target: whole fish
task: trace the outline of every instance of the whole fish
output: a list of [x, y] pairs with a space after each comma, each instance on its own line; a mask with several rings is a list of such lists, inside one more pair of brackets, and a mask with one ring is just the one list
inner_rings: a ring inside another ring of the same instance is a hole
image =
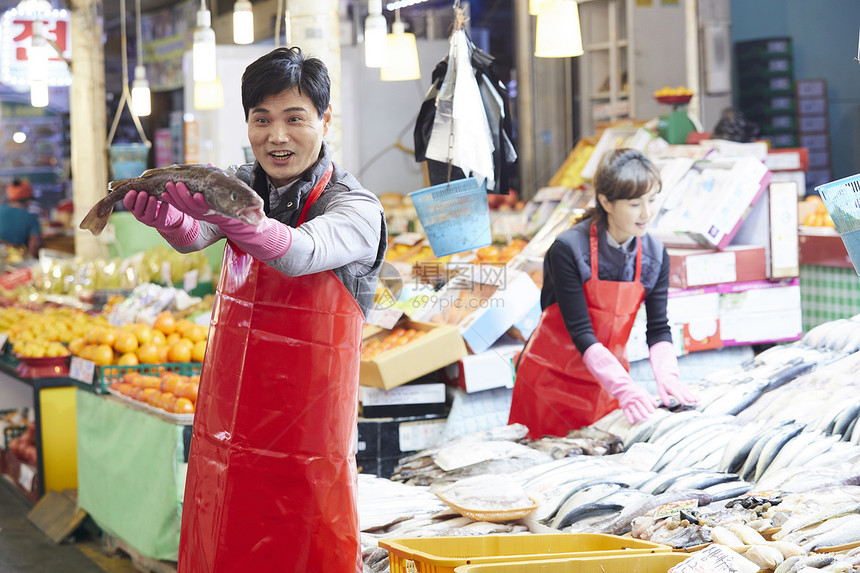
[[183, 164], [147, 170], [140, 177], [111, 181], [108, 186], [109, 194], [92, 207], [80, 224], [81, 229], [89, 230], [96, 236], [100, 235], [106, 225], [115, 205], [121, 201], [130, 190], [145, 192], [158, 199], [164, 191], [167, 182], [183, 182], [191, 194], [202, 193], [212, 213], [239, 220], [251, 225], [258, 225], [264, 217], [263, 200], [255, 191], [234, 175], [212, 166], [197, 164]]

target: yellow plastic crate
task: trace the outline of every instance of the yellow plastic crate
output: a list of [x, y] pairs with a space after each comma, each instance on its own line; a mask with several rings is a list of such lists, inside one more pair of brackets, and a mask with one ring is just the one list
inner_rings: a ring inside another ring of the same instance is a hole
[[620, 555], [566, 559], [545, 560], [491, 564], [466, 565], [455, 568], [455, 573], [641, 573], [666, 573], [673, 567], [689, 558], [690, 554], [674, 553], [657, 553], [637, 555]]
[[544, 560], [548, 558], [557, 559], [592, 556], [606, 556], [622, 553], [626, 555], [660, 553], [671, 553], [672, 548], [661, 544], [625, 537], [601, 534], [587, 534], [560, 533], [556, 534], [492, 535], [469, 537], [460, 536], [389, 539], [380, 539], [378, 545], [389, 552], [390, 573], [454, 573], [455, 568], [463, 565]]

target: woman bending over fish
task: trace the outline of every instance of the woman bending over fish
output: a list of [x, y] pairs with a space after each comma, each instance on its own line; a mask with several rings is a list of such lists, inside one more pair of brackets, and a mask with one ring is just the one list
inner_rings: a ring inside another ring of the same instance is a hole
[[333, 162], [324, 138], [332, 122], [329, 73], [321, 60], [306, 56], [297, 48], [278, 48], [249, 65], [242, 76], [242, 101], [255, 163], [240, 166], [235, 174], [255, 191], [263, 202], [265, 218], [225, 216], [207, 202], [207, 195], [231, 192], [228, 188], [190, 193], [183, 181], [167, 182], [160, 198], [143, 191], [128, 191], [122, 203], [141, 221], [155, 228], [180, 252], [200, 250], [221, 238], [227, 240], [200, 383], [182, 514], [179, 567], [182, 573], [252, 571], [354, 572], [362, 570], [357, 510], [355, 453], [360, 343], [366, 313], [372, 303], [388, 240], [381, 203], [349, 173]]
[[646, 334], [650, 359], [660, 397], [667, 406], [673, 398], [685, 405], [696, 400], [681, 382], [666, 313], [669, 281], [669, 258], [663, 245], [647, 233], [661, 186], [660, 174], [649, 159], [634, 149], [619, 149], [605, 153], [594, 179], [596, 199], [594, 208], [579, 223], [558, 236], [545, 255], [541, 303], [543, 311], [540, 321], [526, 346], [518, 363], [509, 422], [528, 425], [532, 439], [547, 435], [565, 436], [567, 432], [590, 424], [620, 406], [631, 425], [655, 411], [653, 397], [631, 380], [625, 349], [636, 314], [644, 299], [647, 318]]

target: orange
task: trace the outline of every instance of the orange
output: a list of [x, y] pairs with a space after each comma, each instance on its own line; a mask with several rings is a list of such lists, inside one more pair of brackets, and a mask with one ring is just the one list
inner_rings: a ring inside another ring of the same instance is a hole
[[195, 326], [195, 323], [188, 319], [184, 318], [176, 321], [176, 331], [183, 336], [186, 336], [186, 331], [191, 327]]
[[113, 355], [113, 349], [108, 344], [98, 344], [92, 351], [92, 356], [91, 360], [100, 366], [106, 366], [112, 364], [114, 356]]
[[198, 395], [199, 385], [196, 381], [190, 381], [187, 385], [184, 392], [184, 396], [196, 404], [197, 399]]
[[150, 341], [149, 343], [143, 344], [138, 348], [137, 353], [140, 363], [147, 364], [152, 364], [160, 362], [159, 359], [159, 346], [151, 342]]
[[138, 397], [137, 399], [144, 402], [149, 403], [151, 397], [155, 395], [160, 395], [161, 391], [157, 388], [145, 388], [138, 393]]
[[156, 389], [160, 391], [160, 378], [156, 376], [146, 375], [141, 377], [141, 383], [144, 388], [152, 388]]
[[129, 352], [121, 355], [117, 360], [117, 364], [123, 366], [135, 366], [139, 364], [139, 360], [137, 355], [133, 352]]
[[72, 354], [80, 356], [81, 351], [87, 343], [86, 338], [77, 338], [69, 342], [68, 348]]
[[166, 336], [162, 331], [153, 329], [153, 337], [152, 342], [159, 345], [163, 345], [166, 344]]
[[202, 325], [194, 324], [187, 328], [184, 333], [185, 337], [189, 339], [194, 342], [197, 342], [206, 340], [208, 333], [208, 329]]
[[156, 318], [153, 325], [154, 329], [161, 332], [167, 336], [176, 330], [176, 323], [174, 317], [170, 312], [164, 311], [159, 314]]
[[203, 362], [204, 357], [207, 343], [204, 339], [195, 343], [192, 349], [191, 354], [191, 359], [196, 362]]
[[109, 327], [101, 329], [98, 338], [99, 343], [111, 346], [115, 343], [117, 335], [116, 333], [116, 329]]
[[168, 360], [171, 362], [191, 362], [191, 355], [193, 344], [182, 341], [178, 341], [169, 347], [168, 356]]
[[175, 403], [173, 411], [180, 414], [194, 413], [194, 404], [187, 398], [178, 398]]
[[161, 400], [160, 407], [165, 410], [169, 412], [173, 412], [177, 401], [177, 397], [174, 394], [167, 392], [161, 394]]
[[174, 372], [165, 372], [161, 377], [161, 382], [160, 387], [162, 392], [176, 393], [177, 385], [184, 380], [183, 376]]
[[114, 348], [119, 352], [123, 354], [134, 352], [138, 347], [138, 341], [136, 335], [130, 331], [119, 329], [115, 334], [115, 340], [113, 344]]
[[142, 323], [136, 323], [133, 330], [140, 344], [143, 345], [152, 342], [153, 336], [153, 329], [147, 325]]
[[164, 362], [168, 362], [168, 357], [169, 347], [165, 344], [157, 345], [158, 351], [158, 361], [163, 363]]
[[169, 334], [166, 338], [165, 344], [169, 346], [173, 345], [176, 342], [182, 339], [182, 335], [178, 332], [174, 332], [174, 333]]

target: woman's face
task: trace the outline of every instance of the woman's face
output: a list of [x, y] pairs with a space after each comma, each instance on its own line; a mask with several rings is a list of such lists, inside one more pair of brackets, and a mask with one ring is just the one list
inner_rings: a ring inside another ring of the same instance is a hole
[[610, 202], [605, 195], [597, 195], [608, 217], [608, 231], [617, 242], [622, 244], [632, 236], [641, 237], [646, 234], [652, 218], [656, 211], [657, 191], [653, 189], [644, 195], [634, 199], [621, 199]]

